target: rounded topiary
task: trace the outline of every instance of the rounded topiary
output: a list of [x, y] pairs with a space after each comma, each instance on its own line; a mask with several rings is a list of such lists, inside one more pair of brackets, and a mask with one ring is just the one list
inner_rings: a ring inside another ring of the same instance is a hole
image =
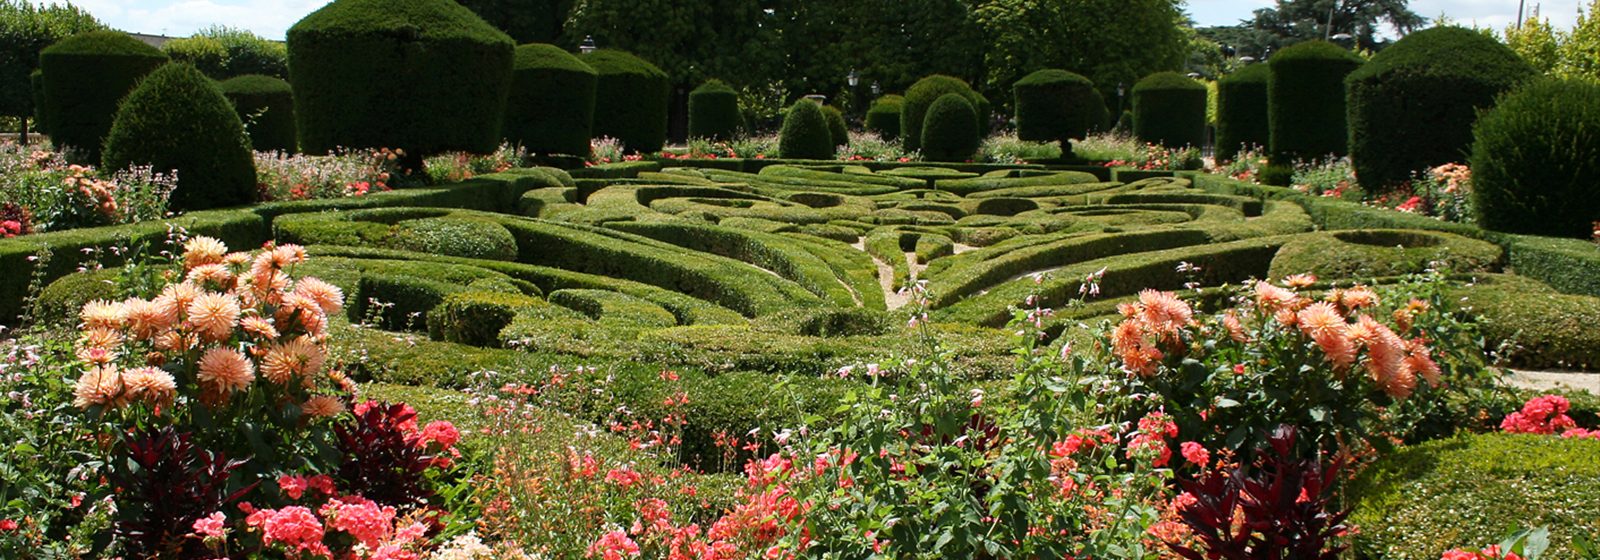
[[99, 162], [103, 142], [112, 125], [119, 103], [138, 83], [140, 79], [166, 62], [167, 55], [125, 33], [107, 30], [83, 33], [66, 38], [43, 50], [40, 55], [44, 116], [55, 145], [71, 149], [86, 162]]
[[811, 100], [801, 100], [793, 105], [786, 113], [780, 134], [779, 147], [779, 157], [786, 159], [833, 159], [835, 147], [828, 126], [827, 119], [820, 105]]
[[876, 134], [884, 140], [892, 140], [899, 137], [902, 129], [901, 122], [901, 114], [903, 110], [904, 98], [898, 95], [885, 95], [872, 103], [865, 117], [865, 126], [868, 131]]
[[279, 78], [261, 75], [237, 76], [219, 83], [223, 93], [233, 104], [237, 112], [245, 123], [253, 148], [258, 151], [276, 151], [290, 153], [296, 152], [297, 142], [293, 92], [289, 83]]
[[1148, 76], [1137, 83], [1132, 90], [1133, 112], [1133, 130], [1135, 137], [1144, 142], [1177, 148], [1187, 146], [1203, 146], [1205, 135], [1207, 100], [1207, 88], [1195, 80], [1174, 72], [1162, 72]]
[[928, 110], [922, 128], [922, 151], [925, 158], [931, 161], [961, 162], [970, 160], [978, 148], [981, 141], [977, 112], [965, 96], [951, 92], [938, 98]]
[[547, 44], [529, 44], [518, 47], [515, 52], [512, 86], [505, 113], [503, 133], [506, 140], [536, 154], [561, 154], [585, 157], [589, 155], [596, 102], [598, 78], [597, 72], [576, 56], [556, 46]]
[[904, 98], [901, 122], [901, 135], [904, 139], [905, 149], [909, 151], [921, 149], [920, 143], [922, 137], [921, 128], [926, 118], [926, 114], [934, 102], [945, 94], [954, 93], [961, 95], [973, 106], [975, 113], [983, 113], [978, 109], [989, 102], [971, 88], [968, 83], [958, 78], [944, 75], [931, 75], [920, 80], [907, 89]]
[[631, 152], [652, 153], [659, 152], [666, 141], [670, 87], [668, 76], [654, 65], [629, 53], [613, 50], [598, 50], [580, 57], [599, 73], [593, 131], [595, 136], [615, 138], [622, 141], [625, 148]]
[[102, 163], [106, 170], [118, 170], [137, 165], [148, 165], [158, 172], [176, 172], [177, 186], [171, 197], [172, 207], [183, 210], [194, 210], [247, 204], [255, 198], [256, 180], [253, 153], [241, 120], [218, 86], [192, 65], [172, 62], [149, 74], [125, 99], [106, 138]]
[[1013, 89], [1015, 104], [1017, 133], [1020, 140], [1040, 142], [1059, 141], [1064, 146], [1069, 145], [1071, 140], [1085, 138], [1089, 132], [1101, 126], [1105, 112], [1104, 103], [1094, 88], [1093, 82], [1084, 76], [1062, 70], [1048, 69], [1032, 73], [1015, 83]]
[[501, 120], [510, 86], [514, 45], [510, 38], [452, 0], [337, 0], [303, 18], [287, 31], [291, 83], [295, 91], [297, 123], [303, 150], [323, 154], [338, 148], [399, 148], [417, 165], [425, 155], [445, 151], [489, 152], [495, 149], [501, 141]]
[[733, 138], [741, 126], [743, 118], [740, 112], [737, 91], [720, 80], [709, 80], [689, 93], [688, 100], [688, 133], [690, 138], [702, 138], [716, 140], [728, 140]]
[[1493, 106], [1495, 97], [1534, 76], [1535, 70], [1513, 50], [1491, 37], [1469, 29], [1443, 26], [1412, 33], [1382, 51], [1346, 78], [1349, 147], [1352, 163], [1364, 189], [1373, 190], [1402, 183], [1430, 167], [1462, 161], [1472, 142], [1472, 126], [1480, 110]]
[[1502, 97], [1495, 108], [1483, 114], [1474, 128], [1475, 139], [1470, 158], [1473, 175], [1473, 199], [1479, 225], [1492, 230], [1563, 237], [1590, 238], [1595, 223], [1600, 220], [1600, 84], [1584, 81], [1539, 80]]
[[849, 145], [848, 127], [842, 112], [838, 108], [831, 106], [823, 106], [824, 114], [827, 120], [830, 137], [835, 147], [844, 146]]
[[1360, 67], [1364, 60], [1346, 48], [1324, 41], [1309, 41], [1290, 46], [1273, 55], [1269, 61], [1270, 73], [1268, 86], [1269, 104], [1269, 123], [1271, 131], [1270, 152], [1275, 161], [1286, 164], [1346, 155], [1348, 142], [1344, 82], [1345, 77]]
[[1254, 63], [1220, 79], [1218, 83], [1216, 158], [1225, 161], [1234, 159], [1240, 151], [1253, 147], [1266, 148], [1270, 142], [1270, 132], [1268, 109], [1268, 83], [1271, 71], [1268, 65]]

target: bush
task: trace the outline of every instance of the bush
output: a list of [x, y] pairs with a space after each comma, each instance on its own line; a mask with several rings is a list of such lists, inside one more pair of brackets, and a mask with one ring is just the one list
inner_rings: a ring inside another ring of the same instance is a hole
[[1017, 134], [1021, 140], [1041, 142], [1058, 141], [1064, 146], [1068, 146], [1071, 140], [1085, 138], [1089, 132], [1103, 126], [1106, 110], [1091, 80], [1080, 75], [1062, 70], [1047, 69], [1035, 72], [1014, 83], [1013, 90], [1016, 107]]
[[498, 347], [500, 343], [499, 333], [525, 310], [550, 305], [542, 300], [520, 294], [468, 290], [448, 295], [428, 313], [427, 323], [431, 339], [482, 347]]
[[829, 134], [832, 143], [836, 148], [850, 145], [848, 131], [848, 129], [842, 112], [834, 106], [829, 105], [823, 107], [824, 116], [826, 117]]
[[1479, 225], [1491, 230], [1561, 237], [1589, 237], [1600, 218], [1600, 108], [1600, 84], [1582, 81], [1538, 81], [1503, 97], [1496, 108], [1484, 114], [1474, 128], [1475, 139], [1470, 163], [1474, 173], [1473, 198]]
[[166, 62], [167, 55], [125, 33], [114, 31], [94, 31], [69, 37], [43, 50], [40, 56], [44, 102], [43, 120], [48, 122], [52, 141], [57, 147], [73, 149], [85, 162], [100, 162], [104, 139], [110, 130], [120, 102], [138, 83], [140, 79]]
[[1346, 121], [1344, 78], [1362, 65], [1363, 59], [1347, 49], [1324, 41], [1309, 41], [1288, 47], [1277, 53], [1269, 60], [1270, 72], [1268, 87], [1271, 136], [1270, 153], [1275, 162], [1288, 164], [1346, 154], [1348, 141]]
[[303, 150], [322, 154], [338, 148], [402, 148], [415, 168], [425, 156], [443, 151], [492, 152], [501, 142], [501, 121], [511, 81], [513, 46], [511, 39], [453, 1], [444, 0], [337, 0], [302, 19], [287, 31], [291, 82], [295, 91], [297, 123]]
[[666, 141], [670, 86], [667, 75], [657, 67], [634, 55], [617, 50], [598, 50], [580, 57], [598, 72], [598, 82], [593, 131], [594, 136], [617, 138], [629, 152], [647, 153], [659, 152]]
[[1201, 83], [1175, 72], [1163, 72], [1150, 75], [1137, 83], [1132, 90], [1133, 108], [1133, 132], [1135, 137], [1144, 142], [1175, 148], [1189, 146], [1203, 146], [1205, 137], [1207, 90]]
[[173, 63], [152, 72], [123, 102], [105, 142], [103, 168], [116, 170], [147, 164], [159, 172], [176, 172], [177, 186], [171, 197], [171, 206], [185, 211], [247, 204], [255, 198], [256, 178], [253, 155], [241, 121], [217, 85], [189, 64]]
[[820, 105], [810, 100], [800, 100], [787, 111], [780, 134], [779, 149], [780, 157], [787, 159], [833, 159], [835, 148], [825, 115]]
[[1592, 483], [1600, 474], [1600, 464], [1593, 460], [1600, 452], [1600, 441], [1541, 435], [1495, 434], [1467, 436], [1425, 443], [1386, 456], [1364, 471], [1349, 489], [1357, 504], [1350, 520], [1364, 529], [1354, 537], [1354, 547], [1358, 556], [1406, 560], [1433, 560], [1452, 547], [1481, 545], [1486, 539], [1485, 531], [1497, 532], [1514, 528], [1551, 527], [1551, 546], [1547, 558], [1572, 558], [1571, 539], [1578, 532], [1593, 534], [1600, 526], [1600, 487]]
[[921, 150], [922, 129], [927, 113], [935, 101], [946, 94], [953, 93], [961, 95], [971, 104], [975, 113], [981, 117], [988, 111], [980, 110], [980, 106], [987, 106], [988, 101], [971, 88], [969, 84], [961, 79], [943, 75], [932, 75], [919, 80], [906, 91], [902, 107], [901, 126], [900, 132], [907, 151]]
[[1497, 96], [1535, 75], [1532, 67], [1507, 46], [1484, 34], [1460, 27], [1438, 27], [1409, 34], [1347, 77], [1349, 150], [1363, 188], [1371, 192], [1408, 181], [1417, 173], [1443, 164], [1462, 161], [1472, 142], [1472, 126], [1480, 111], [1493, 106]]
[[294, 154], [297, 147], [297, 135], [295, 125], [293, 92], [289, 83], [281, 79], [262, 75], [246, 75], [229, 79], [219, 84], [223, 93], [232, 103], [237, 113], [244, 122], [253, 147], [257, 151], [275, 151]]
[[977, 115], [971, 104], [960, 94], [947, 94], [938, 98], [928, 111], [921, 131], [923, 156], [930, 161], [962, 162], [970, 160], [981, 142], [978, 131]]
[[688, 99], [688, 134], [690, 138], [702, 138], [716, 140], [732, 140], [742, 125], [743, 118], [739, 110], [738, 93], [720, 80], [710, 80], [690, 92]]
[[903, 110], [904, 98], [898, 95], [885, 95], [872, 103], [865, 117], [865, 126], [868, 131], [875, 133], [885, 140], [893, 140], [899, 137], [901, 132], [901, 115]]
[[1223, 78], [1218, 82], [1216, 159], [1227, 161], [1234, 159], [1241, 150], [1256, 146], [1264, 148], [1270, 144], [1270, 130], [1268, 112], [1268, 84], [1271, 68], [1263, 63], [1248, 66]]
[[288, 74], [287, 50], [283, 43], [270, 41], [245, 30], [215, 26], [199, 31], [191, 37], [169, 41], [162, 47], [173, 60], [190, 63], [212, 78], [222, 80], [245, 75], [263, 75], [284, 79]]
[[554, 45], [530, 44], [518, 47], [515, 52], [513, 79], [504, 119], [504, 136], [508, 142], [519, 145], [532, 153], [588, 156], [595, 111], [598, 74], [579, 58]]
[[1513, 341], [1518, 348], [1509, 355], [1512, 365], [1525, 368], [1572, 368], [1590, 370], [1600, 365], [1600, 330], [1592, 327], [1600, 322], [1600, 298], [1560, 294], [1537, 282], [1518, 276], [1496, 276], [1472, 285], [1462, 287], [1452, 292], [1460, 297], [1462, 307], [1469, 307], [1482, 318], [1480, 328], [1492, 346], [1503, 341]]
[[516, 241], [507, 229], [494, 221], [477, 218], [459, 218], [444, 217], [402, 221], [395, 225], [390, 237], [383, 245], [397, 249], [440, 255], [489, 260], [508, 261], [515, 260], [518, 250]]
[[1272, 279], [1281, 279], [1294, 274], [1308, 273], [1323, 278], [1365, 281], [1369, 279], [1422, 273], [1430, 268], [1460, 273], [1486, 272], [1497, 269], [1503, 258], [1503, 250], [1497, 245], [1488, 242], [1442, 233], [1405, 230], [1350, 230], [1305, 236], [1285, 245], [1273, 259], [1269, 274]]

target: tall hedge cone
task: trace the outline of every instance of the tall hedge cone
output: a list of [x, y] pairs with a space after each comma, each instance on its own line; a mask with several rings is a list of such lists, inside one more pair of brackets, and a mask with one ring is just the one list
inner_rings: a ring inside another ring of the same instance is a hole
[[833, 159], [835, 149], [827, 120], [821, 106], [811, 100], [801, 100], [793, 105], [786, 114], [780, 134], [779, 149], [780, 157], [787, 159]]
[[106, 170], [119, 170], [138, 165], [148, 165], [158, 172], [176, 172], [178, 183], [170, 202], [175, 209], [194, 210], [247, 204], [254, 199], [256, 176], [250, 141], [234, 108], [215, 83], [190, 64], [170, 63], [151, 73], [127, 96], [117, 114], [105, 142], [102, 164]]

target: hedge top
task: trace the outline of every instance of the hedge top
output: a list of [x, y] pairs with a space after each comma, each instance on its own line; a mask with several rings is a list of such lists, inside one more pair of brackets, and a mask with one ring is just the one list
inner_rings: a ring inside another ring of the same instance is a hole
[[663, 80], [667, 79], [667, 74], [656, 66], [645, 60], [633, 54], [624, 51], [607, 49], [600, 49], [582, 56], [581, 60], [589, 65], [600, 75], [638, 74], [658, 78]]
[[41, 51], [41, 57], [90, 55], [88, 56], [117, 56], [142, 57], [165, 60], [169, 57], [162, 51], [143, 42], [126, 33], [110, 30], [102, 30], [77, 34], [63, 39]]
[[1452, 77], [1468, 77], [1491, 82], [1511, 84], [1533, 75], [1535, 71], [1525, 60], [1499, 41], [1475, 31], [1457, 27], [1436, 27], [1409, 34], [1389, 47], [1379, 52], [1366, 65], [1347, 76], [1349, 82], [1363, 81], [1402, 72], [1408, 75], [1445, 78]]
[[1357, 65], [1362, 65], [1366, 61], [1350, 50], [1327, 41], [1315, 40], [1295, 44], [1285, 48], [1272, 55], [1268, 62], [1271, 67], [1278, 67], [1296, 65], [1307, 62], [1317, 64], [1329, 61], [1342, 61]]
[[1059, 69], [1045, 69], [1031, 73], [1015, 83], [1013, 87], [1030, 87], [1069, 84], [1078, 84], [1092, 87], [1093, 83], [1090, 79], [1079, 74]]
[[435, 41], [466, 41], [490, 44], [502, 43], [510, 47], [515, 45], [510, 37], [487, 23], [470, 10], [451, 0], [337, 0], [301, 19], [287, 31], [289, 36], [321, 35], [382, 37], [410, 41], [418, 40]]
[[1152, 74], [1139, 81], [1133, 88], [1133, 92], [1179, 90], [1206, 91], [1206, 86], [1195, 80], [1177, 72], [1168, 71]]
[[717, 79], [710, 79], [694, 89], [689, 95], [707, 94], [712, 93], [737, 94], [735, 90], [724, 82]]
[[1271, 74], [1269, 65], [1264, 64], [1251, 64], [1220, 78], [1219, 83], [1224, 84], [1247, 84], [1258, 83], [1264, 86], [1269, 80]]
[[870, 110], [889, 111], [898, 111], [904, 105], [905, 99], [902, 95], [888, 94], [880, 97], [872, 102]]
[[256, 95], [281, 94], [292, 94], [292, 86], [285, 80], [271, 76], [261, 75], [243, 75], [224, 80], [218, 84], [222, 91], [229, 94]]
[[515, 49], [514, 60], [514, 68], [518, 70], [533, 69], [556, 70], [593, 75], [597, 74], [596, 70], [575, 55], [555, 45], [540, 43], [520, 45]]

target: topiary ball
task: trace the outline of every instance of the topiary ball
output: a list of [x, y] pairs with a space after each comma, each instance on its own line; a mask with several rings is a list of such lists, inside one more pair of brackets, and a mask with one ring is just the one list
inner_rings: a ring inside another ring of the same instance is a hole
[[688, 100], [688, 137], [716, 140], [729, 140], [734, 138], [741, 125], [743, 118], [740, 112], [737, 92], [722, 81], [713, 79], [706, 82], [689, 93]]
[[148, 165], [158, 172], [176, 172], [178, 186], [171, 196], [171, 206], [181, 210], [195, 210], [248, 204], [255, 198], [256, 180], [253, 153], [241, 120], [218, 86], [192, 65], [172, 62], [149, 74], [127, 97], [117, 114], [104, 146], [103, 167], [107, 170], [119, 170], [138, 165]]
[[504, 136], [507, 141], [521, 146], [530, 152], [540, 154], [560, 154], [584, 157], [589, 155], [597, 95], [598, 73], [576, 56], [556, 46], [547, 44], [529, 44], [518, 47], [515, 52], [512, 87], [504, 118]]
[[922, 137], [922, 151], [925, 158], [931, 161], [948, 162], [962, 162], [970, 160], [978, 149], [981, 141], [977, 112], [964, 95], [952, 93], [939, 97], [929, 109], [921, 131]]
[[297, 142], [293, 92], [289, 83], [281, 79], [262, 75], [248, 75], [231, 78], [220, 83], [219, 88], [233, 104], [237, 113], [245, 123], [253, 148], [258, 151], [296, 152]]
[[898, 95], [885, 95], [872, 103], [865, 117], [865, 126], [868, 131], [876, 134], [883, 140], [894, 140], [900, 136], [901, 128], [901, 114], [903, 110], [904, 98]]
[[125, 33], [107, 30], [84, 33], [65, 38], [40, 52], [40, 68], [42, 72], [43, 120], [48, 123], [53, 142], [57, 147], [69, 148], [75, 153], [74, 158], [86, 162], [100, 162], [104, 139], [110, 130], [120, 102], [144, 76], [168, 61], [167, 55]]
[[848, 127], [842, 112], [837, 108], [831, 105], [823, 107], [824, 114], [827, 119], [830, 137], [835, 147], [844, 146], [849, 145]]
[[1454, 27], [1436, 27], [1407, 35], [1347, 77], [1348, 131], [1351, 159], [1363, 188], [1374, 191], [1408, 181], [1417, 173], [1439, 165], [1462, 161], [1472, 142], [1472, 126], [1479, 112], [1494, 105], [1495, 97], [1534, 76], [1535, 72], [1517, 53], [1494, 38], [1469, 29]]
[[1497, 231], [1564, 237], [1590, 238], [1595, 223], [1600, 221], [1600, 84], [1586, 81], [1538, 80], [1501, 98], [1497, 106], [1482, 115], [1473, 129], [1475, 138], [1470, 158], [1473, 175], [1472, 197], [1480, 226]]
[[1274, 162], [1288, 164], [1346, 155], [1348, 142], [1344, 85], [1345, 77], [1360, 67], [1364, 60], [1349, 50], [1325, 41], [1309, 41], [1290, 46], [1273, 55], [1269, 61], [1270, 73], [1268, 88], [1269, 101], [1270, 151]]
[[1268, 84], [1271, 71], [1268, 65], [1254, 63], [1220, 79], [1218, 83], [1216, 157], [1222, 161], [1232, 161], [1242, 150], [1254, 147], [1266, 148], [1270, 143], [1270, 130], [1268, 108]]
[[1072, 139], [1083, 139], [1093, 130], [1101, 126], [1106, 112], [1103, 101], [1094, 88], [1093, 82], [1084, 76], [1062, 70], [1048, 69], [1032, 73], [1013, 85], [1018, 136], [1021, 140], [1037, 142], [1056, 141], [1067, 147]]
[[580, 57], [598, 72], [598, 79], [593, 134], [598, 137], [611, 137], [622, 141], [629, 152], [658, 153], [666, 142], [670, 88], [668, 76], [657, 67], [638, 57], [622, 51], [610, 50], [598, 50]]
[[1162, 72], [1148, 76], [1137, 83], [1132, 90], [1133, 116], [1132, 126], [1135, 137], [1144, 142], [1176, 148], [1203, 145], [1205, 136], [1207, 100], [1207, 88], [1195, 80], [1174, 72]]
[[820, 160], [833, 158], [835, 148], [828, 127], [827, 119], [820, 105], [811, 100], [801, 100], [793, 105], [786, 113], [780, 134], [779, 145], [779, 156], [785, 159], [809, 159]]
[[297, 122], [302, 148], [311, 153], [326, 153], [338, 148], [399, 148], [417, 164], [424, 155], [446, 151], [491, 152], [501, 141], [501, 122], [511, 81], [513, 46], [511, 39], [451, 0], [337, 0], [303, 18], [287, 31], [291, 81], [296, 97]]
[[958, 78], [944, 75], [932, 75], [919, 80], [906, 91], [904, 98], [901, 122], [901, 133], [907, 151], [919, 150], [922, 135], [921, 127], [932, 104], [940, 97], [949, 93], [961, 94], [973, 107], [975, 112], [982, 113], [979, 109], [987, 106], [988, 101], [971, 88], [968, 83]]

